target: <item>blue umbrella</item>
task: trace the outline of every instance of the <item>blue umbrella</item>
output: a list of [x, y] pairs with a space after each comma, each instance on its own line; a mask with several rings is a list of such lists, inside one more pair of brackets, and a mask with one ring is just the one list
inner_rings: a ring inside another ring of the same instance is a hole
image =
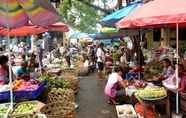
[[113, 13], [106, 16], [102, 19], [100, 23], [105, 26], [115, 26], [115, 23], [124, 17], [128, 15], [137, 8], [141, 6], [143, 4], [141, 3], [135, 3], [133, 4], [132, 4], [128, 6], [121, 8], [123, 9], [118, 10]]

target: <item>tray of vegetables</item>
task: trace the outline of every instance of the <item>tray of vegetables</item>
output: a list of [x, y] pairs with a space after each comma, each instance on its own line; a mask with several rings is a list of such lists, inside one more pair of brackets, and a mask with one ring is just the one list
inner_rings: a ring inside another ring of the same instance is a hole
[[6, 118], [6, 115], [8, 115], [10, 111], [9, 112], [10, 104], [11, 103], [3, 103], [5, 104], [0, 104], [0, 118]]
[[25, 101], [27, 102], [22, 102], [17, 104], [14, 108], [10, 115], [12, 117], [10, 118], [15, 118], [23, 116], [28, 116], [35, 115], [40, 112], [40, 110], [45, 104], [42, 103], [38, 101]]
[[137, 98], [144, 100], [151, 101], [165, 99], [163, 98], [167, 97], [167, 93], [165, 89], [166, 88], [160, 87], [146, 87], [146, 88], [138, 90], [135, 94]]

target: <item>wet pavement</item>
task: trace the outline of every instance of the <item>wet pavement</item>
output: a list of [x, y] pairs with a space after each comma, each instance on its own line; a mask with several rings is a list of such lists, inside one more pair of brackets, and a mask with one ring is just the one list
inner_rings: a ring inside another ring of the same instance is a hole
[[89, 76], [85, 77], [79, 77], [80, 79], [80, 89], [78, 94], [77, 95], [77, 102], [79, 105], [79, 107], [77, 111], [77, 118], [117, 118], [116, 114], [115, 107], [112, 105], [107, 104], [107, 100], [105, 96], [104, 95], [104, 84], [105, 82], [98, 80], [96, 80], [96, 75], [94, 74], [90, 74]]

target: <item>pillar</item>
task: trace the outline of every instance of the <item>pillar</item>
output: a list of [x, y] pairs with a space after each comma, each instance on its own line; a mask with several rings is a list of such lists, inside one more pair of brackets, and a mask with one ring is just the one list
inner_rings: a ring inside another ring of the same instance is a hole
[[163, 41], [165, 46], [168, 47], [169, 47], [170, 37], [170, 29], [168, 28], [161, 28], [161, 38], [163, 38], [165, 40]]
[[151, 49], [153, 46], [153, 30], [149, 30], [146, 34], [147, 42], [147, 49]]

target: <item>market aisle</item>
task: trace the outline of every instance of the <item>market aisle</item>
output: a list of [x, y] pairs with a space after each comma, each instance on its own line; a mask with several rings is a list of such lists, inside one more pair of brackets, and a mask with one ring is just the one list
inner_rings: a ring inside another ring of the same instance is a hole
[[77, 114], [77, 118], [116, 118], [116, 116], [115, 107], [106, 103], [106, 99], [104, 95], [103, 83], [102, 85], [101, 82], [95, 79], [95, 74], [88, 75], [90, 76], [80, 78], [80, 88], [79, 92], [77, 96], [77, 101], [79, 105], [79, 108]]

